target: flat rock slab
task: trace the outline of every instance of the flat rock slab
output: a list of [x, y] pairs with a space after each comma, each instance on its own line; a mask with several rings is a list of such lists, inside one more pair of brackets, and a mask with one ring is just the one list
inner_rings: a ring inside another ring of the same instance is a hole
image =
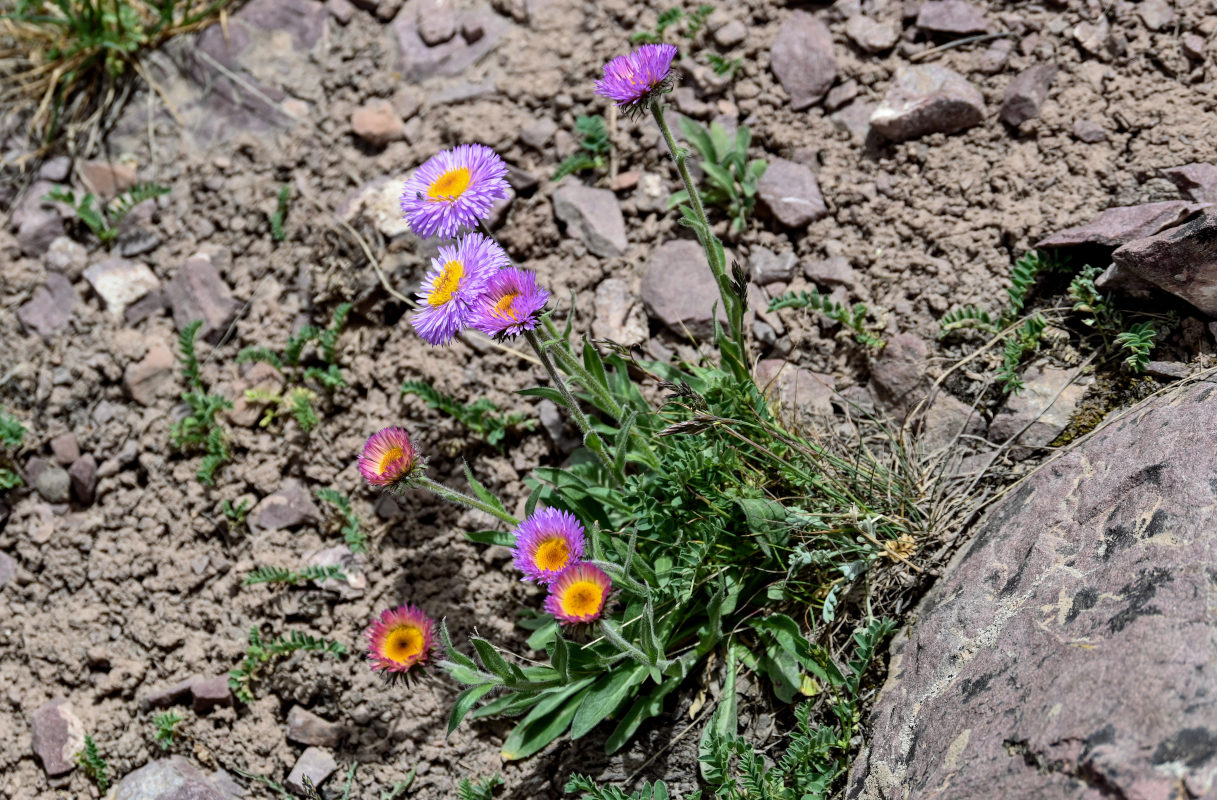
[[872, 712], [871, 742], [852, 766], [847, 797], [868, 800], [939, 798], [1036, 798], [1040, 800], [1212, 797], [1217, 790], [1217, 621], [1213, 614], [1217, 550], [1212, 514], [1217, 504], [1217, 384], [1201, 382], [1150, 401], [1099, 430], [1092, 438], [1041, 468], [997, 503], [915, 613], [916, 626], [893, 645], [888, 679]]
[[1188, 302], [1211, 317], [1217, 315], [1217, 210], [1210, 209], [1189, 222], [1156, 235], [1130, 242], [1114, 252], [1112, 258], [1117, 268], [1131, 272], [1139, 277]]
[[76, 715], [68, 700], [60, 698], [46, 703], [34, 712], [31, 722], [31, 741], [33, 749], [48, 776], [54, 777], [68, 773], [76, 767], [76, 754], [83, 749], [85, 742], [85, 733], [83, 724]]
[[1118, 247], [1134, 240], [1150, 236], [1179, 224], [1202, 208], [1199, 204], [1182, 201], [1162, 201], [1133, 206], [1115, 207], [1104, 210], [1087, 223], [1059, 231], [1036, 243], [1035, 247], [1060, 247], [1082, 245], [1096, 245], [1108, 247]]
[[176, 755], [166, 759], [151, 762], [125, 776], [114, 789], [112, 800], [225, 800], [233, 795], [228, 791], [231, 781], [223, 781], [205, 774], [184, 758]]
[[983, 120], [985, 107], [983, 96], [978, 89], [958, 73], [945, 67], [930, 64], [915, 66], [901, 66], [883, 101], [873, 112], [869, 121], [871, 128], [891, 141], [902, 141], [933, 133], [954, 133], [978, 124]]
[[986, 33], [991, 29], [991, 24], [981, 9], [962, 0], [928, 0], [920, 5], [916, 20], [917, 27], [931, 33], [959, 36]]
[[249, 512], [248, 523], [250, 528], [258, 530], [277, 530], [296, 527], [307, 522], [316, 524], [321, 518], [321, 513], [307, 490], [298, 482], [293, 479], [287, 479], [279, 491], [264, 498]]
[[36, 332], [45, 340], [49, 340], [66, 327], [73, 317], [77, 296], [76, 292], [68, 278], [57, 272], [49, 272], [44, 285], [37, 288], [31, 299], [18, 309], [17, 316], [25, 327]]
[[713, 335], [713, 316], [716, 306], [719, 320], [725, 325], [726, 319], [719, 292], [702, 248], [695, 240], [676, 240], [662, 244], [654, 250], [645, 270], [640, 294], [649, 313], [678, 335], [690, 335], [701, 341], [708, 341]]
[[432, 34], [425, 24], [420, 31], [420, 13], [425, 5], [434, 5], [434, 0], [408, 0], [397, 14], [392, 25], [397, 38], [399, 67], [406, 81], [419, 82], [438, 76], [456, 76], [475, 64], [495, 48], [510, 25], [505, 19], [489, 10], [483, 3], [466, 12], [466, 22], [460, 35], [452, 34], [447, 40], [430, 45], [423, 38], [424, 33]]
[[834, 55], [832, 34], [824, 23], [808, 12], [796, 10], [790, 13], [779, 30], [770, 52], [771, 67], [782, 86], [790, 96], [792, 110], [802, 110], [821, 100], [831, 87], [837, 76], [838, 66]]
[[1217, 165], [1202, 163], [1193, 163], [1163, 170], [1163, 174], [1173, 182], [1185, 196], [1194, 201], [1201, 202], [1217, 202]]
[[1003, 442], [1017, 435], [1016, 444], [1037, 447], [1048, 445], [1065, 429], [1092, 379], [1088, 375], [1072, 383], [1075, 371], [1049, 367], [1031, 366], [1021, 376], [1025, 387], [1019, 392], [1010, 394], [1003, 405], [994, 416], [989, 428], [989, 437], [996, 442]]
[[835, 394], [835, 379], [832, 375], [813, 372], [789, 363], [782, 359], [764, 359], [757, 363], [755, 370], [755, 379], [759, 387], [767, 396], [776, 401], [798, 421], [804, 421], [814, 417], [827, 417], [833, 414], [832, 399]]

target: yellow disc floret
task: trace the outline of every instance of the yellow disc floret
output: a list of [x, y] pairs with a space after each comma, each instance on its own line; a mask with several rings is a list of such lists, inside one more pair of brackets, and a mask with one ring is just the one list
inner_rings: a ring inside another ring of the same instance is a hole
[[538, 568], [551, 572], [557, 572], [568, 566], [570, 553], [566, 539], [559, 536], [543, 541], [537, 548], [535, 556], [535, 562]]
[[514, 307], [515, 300], [519, 297], [519, 293], [510, 293], [505, 295], [496, 302], [494, 310], [495, 315], [501, 317], [509, 317], [512, 319], [518, 319], [517, 313]]
[[580, 580], [571, 584], [566, 590], [561, 599], [564, 612], [573, 617], [581, 617], [596, 614], [601, 606], [603, 595], [603, 590], [599, 584], [589, 580]]
[[462, 166], [447, 171], [442, 174], [428, 187], [427, 195], [430, 200], [441, 201], [445, 200], [450, 201], [458, 198], [469, 188], [472, 178], [472, 174], [469, 168]]
[[417, 658], [422, 651], [425, 643], [425, 638], [423, 633], [417, 626], [410, 625], [397, 628], [390, 632], [384, 644], [384, 656], [395, 662], [405, 664]]
[[464, 275], [464, 264], [457, 259], [446, 262], [440, 275], [434, 282], [434, 286], [426, 301], [432, 306], [440, 306], [450, 301], [453, 295], [457, 290]]

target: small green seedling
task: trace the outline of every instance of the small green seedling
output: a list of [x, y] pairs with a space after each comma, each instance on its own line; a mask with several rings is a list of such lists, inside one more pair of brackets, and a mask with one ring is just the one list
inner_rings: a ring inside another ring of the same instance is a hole
[[352, 553], [367, 553], [367, 537], [362, 529], [359, 517], [354, 511], [348, 498], [332, 488], [321, 488], [316, 491], [316, 495], [319, 499], [333, 507], [341, 518], [342, 522], [341, 532], [348, 547]]
[[218, 413], [233, 406], [221, 395], [207, 392], [202, 381], [196, 351], [196, 338], [203, 321], [197, 320], [188, 324], [179, 335], [179, 358], [188, 389], [180, 395], [190, 412], [183, 419], [173, 424], [170, 431], [170, 440], [175, 449], [186, 452], [202, 450], [205, 454], [196, 474], [200, 482], [208, 486], [214, 486], [214, 476], [219, 467], [230, 458], [227, 433], [218, 420]]
[[57, 202], [67, 204], [73, 208], [77, 216], [103, 245], [109, 246], [118, 238], [118, 225], [138, 203], [170, 193], [170, 189], [153, 183], [140, 183], [115, 198], [107, 204], [103, 203], [95, 208], [94, 203], [97, 199], [91, 192], [78, 199], [74, 193], [65, 187], [55, 187], [43, 199], [49, 202]]
[[162, 751], [168, 751], [175, 742], [178, 734], [175, 726], [183, 721], [183, 717], [175, 711], [169, 711], [156, 714], [152, 717], [155, 728], [154, 739]]
[[100, 793], [104, 795], [109, 788], [111, 781], [109, 767], [106, 761], [101, 758], [96, 744], [90, 734], [86, 735], [84, 741], [84, 749], [77, 754], [77, 764], [81, 767], [85, 774], [95, 785]]
[[0, 491], [15, 488], [22, 484], [22, 479], [16, 470], [15, 455], [23, 443], [26, 429], [16, 418], [6, 413], [0, 407]]
[[281, 636], [268, 642], [263, 640], [257, 626], [250, 629], [248, 648], [241, 665], [230, 671], [229, 685], [236, 697], [247, 704], [254, 700], [253, 688], [280, 659], [295, 652], [324, 652], [336, 657], [347, 653], [346, 647], [341, 643], [293, 630], [288, 636]]
[[443, 411], [492, 446], [499, 446], [507, 434], [514, 431], [529, 431], [535, 429], [536, 421], [520, 411], [499, 415], [497, 405], [483, 397], [467, 404], [462, 403], [455, 398], [439, 391], [424, 381], [406, 381], [401, 388], [402, 394], [419, 396], [429, 407]]
[[608, 163], [608, 157], [612, 148], [608, 127], [603, 117], [597, 116], [578, 116], [575, 125], [576, 132], [582, 136], [580, 150], [562, 162], [554, 173], [553, 180], [557, 181], [567, 175], [588, 170], [602, 170]]
[[[702, 156], [701, 167], [708, 181], [707, 187], [701, 192], [703, 203], [721, 208], [728, 213], [734, 231], [742, 231], [755, 207], [758, 183], [768, 167], [767, 162], [761, 159], [748, 160], [748, 152], [751, 142], [751, 134], [748, 126], [740, 126], [734, 137], [720, 124], [715, 122], [707, 129], [691, 119], [681, 116], [679, 122], [684, 136]], [[682, 189], [671, 196], [667, 205], [671, 208], [689, 202], [688, 192]]]

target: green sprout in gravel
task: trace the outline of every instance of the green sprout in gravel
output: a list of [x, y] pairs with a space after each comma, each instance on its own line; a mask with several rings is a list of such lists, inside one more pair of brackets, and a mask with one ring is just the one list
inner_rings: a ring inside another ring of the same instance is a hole
[[[723, 209], [731, 220], [731, 228], [735, 233], [744, 230], [757, 202], [757, 187], [768, 166], [763, 159], [748, 159], [748, 152], [751, 142], [751, 132], [747, 126], [740, 126], [733, 137], [721, 124], [714, 121], [708, 129], [682, 115], [678, 121], [684, 136], [702, 156], [701, 166], [709, 185], [700, 192], [703, 203]], [[689, 203], [689, 188], [673, 193], [669, 201], [669, 209]]]
[[487, 398], [482, 397], [468, 404], [462, 403], [455, 398], [439, 391], [425, 381], [406, 381], [401, 388], [402, 394], [419, 396], [430, 407], [444, 412], [492, 446], [500, 446], [509, 432], [531, 431], [536, 427], [537, 421], [527, 417], [523, 412], [497, 413], [500, 408]]
[[182, 452], [204, 451], [205, 455], [196, 473], [200, 482], [208, 486], [214, 486], [215, 473], [222, 464], [230, 458], [228, 447], [228, 434], [217, 418], [220, 412], [233, 407], [222, 395], [207, 392], [202, 380], [196, 350], [196, 340], [203, 321], [197, 320], [185, 326], [179, 335], [179, 357], [187, 387], [180, 397], [188, 408], [188, 413], [171, 427], [170, 440], [175, 449]]
[[110, 770], [106, 761], [100, 756], [98, 748], [91, 735], [86, 734], [84, 738], [84, 748], [78, 753], [76, 758], [77, 764], [81, 767], [85, 774], [95, 785], [100, 793], [104, 795], [109, 788], [111, 781]]
[[251, 506], [249, 499], [241, 499], [235, 504], [230, 500], [226, 498], [221, 501], [221, 511], [228, 522], [230, 529], [239, 530], [247, 530], [247, 524], [246, 519]]
[[557, 181], [568, 175], [589, 170], [601, 170], [607, 166], [612, 147], [608, 126], [602, 116], [580, 116], [576, 119], [575, 131], [582, 137], [579, 150], [561, 163], [553, 175], [553, 180]]
[[865, 322], [869, 310], [865, 304], [858, 303], [851, 307], [846, 306], [813, 289], [807, 291], [789, 292], [775, 298], [769, 303], [768, 312], [789, 308], [810, 308], [839, 323], [852, 332], [856, 341], [863, 346], [877, 349], [882, 347], [884, 343]]
[[367, 535], [363, 532], [359, 516], [352, 508], [349, 498], [331, 488], [321, 488], [316, 490], [316, 496], [335, 510], [341, 521], [341, 532], [345, 542], [352, 553], [359, 554], [368, 552]]
[[162, 751], [170, 750], [178, 737], [177, 726], [185, 719], [175, 711], [167, 711], [153, 715], [152, 719], [155, 729], [154, 739]]
[[0, 406], [0, 491], [15, 488], [22, 484], [22, 480], [16, 469], [15, 456], [23, 443], [26, 431], [25, 426], [16, 418], [8, 414]]
[[263, 639], [257, 627], [250, 630], [246, 653], [241, 665], [230, 671], [229, 685], [236, 697], [246, 704], [253, 702], [254, 696], [253, 691], [255, 684], [264, 679], [266, 673], [281, 659], [295, 652], [324, 652], [336, 657], [346, 653], [346, 648], [342, 643], [314, 636], [298, 631], [292, 631], [288, 636], [280, 636], [267, 642]]
[[91, 193], [87, 193], [78, 200], [74, 193], [64, 187], [57, 187], [47, 194], [43, 199], [47, 201], [63, 203], [72, 207], [77, 217], [93, 234], [104, 245], [108, 247], [118, 238], [120, 223], [133, 208], [140, 203], [169, 193], [171, 189], [152, 183], [139, 183], [112, 200], [95, 208], [93, 203], [98, 199]]
[[674, 26], [678, 26], [677, 30], [686, 38], [691, 40], [696, 37], [704, 25], [706, 18], [714, 11], [714, 6], [707, 4], [701, 4], [692, 12], [685, 12], [682, 8], [676, 7], [669, 8], [659, 14], [654, 29], [636, 32], [630, 35], [629, 40], [631, 44], [655, 44], [664, 41], [665, 33]]
[[284, 567], [264, 566], [255, 569], [246, 574], [242, 581], [243, 586], [266, 584], [281, 586], [293, 586], [309, 581], [319, 583], [329, 580], [346, 580], [346, 576], [341, 567], [336, 565], [310, 565], [297, 570]]
[[458, 784], [458, 794], [459, 800], [492, 800], [496, 788], [504, 783], [502, 776], [497, 774], [481, 780], [472, 780], [467, 777], [463, 777]]
[[282, 243], [286, 237], [284, 226], [288, 211], [291, 194], [291, 184], [286, 184], [281, 187], [277, 196], [276, 209], [268, 219], [273, 242]]
[[[285, 385], [282, 390], [249, 389], [246, 393], [247, 400], [265, 407], [259, 425], [269, 427], [281, 413], [290, 413], [304, 432], [309, 433], [320, 423], [315, 406], [319, 388], [330, 394], [347, 385], [337, 362], [337, 342], [352, 307], [351, 303], [342, 303], [335, 308], [329, 326], [323, 329], [308, 324], [289, 339], [281, 353], [262, 347], [246, 347], [238, 354], [238, 363], [261, 362], [273, 367], [284, 377]], [[316, 341], [316, 358], [320, 363], [305, 364], [305, 347]]]

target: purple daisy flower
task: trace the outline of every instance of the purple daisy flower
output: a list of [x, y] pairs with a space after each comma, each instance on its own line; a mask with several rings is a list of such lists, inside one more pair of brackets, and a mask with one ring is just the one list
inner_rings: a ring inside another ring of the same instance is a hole
[[535, 328], [539, 316], [549, 300], [549, 291], [537, 285], [536, 275], [529, 271], [516, 268], [507, 268], [492, 275], [474, 309], [470, 323], [473, 327], [491, 337], [501, 340]]
[[524, 580], [544, 585], [551, 583], [567, 567], [579, 563], [584, 551], [584, 527], [572, 513], [553, 508], [547, 508], [536, 512], [521, 523], [515, 531], [514, 565], [525, 574]]
[[596, 83], [596, 94], [603, 96], [628, 109], [640, 109], [655, 95], [669, 90], [671, 65], [678, 51], [674, 44], [644, 44], [628, 54], [616, 57], [604, 66], [604, 78]]
[[508, 196], [508, 186], [504, 178], [507, 173], [507, 166], [496, 152], [482, 144], [466, 144], [437, 154], [420, 166], [406, 182], [401, 202], [402, 211], [414, 233], [422, 237], [453, 237], [463, 230], [475, 227], [479, 221], [489, 217], [494, 201]]
[[473, 233], [465, 236], [452, 245], [439, 248], [439, 258], [432, 259], [434, 269], [428, 273], [418, 294], [421, 309], [410, 318], [419, 335], [433, 345], [445, 345], [463, 328], [468, 325], [476, 305], [492, 276], [510, 263], [506, 253], [492, 240], [480, 233]]
[[611, 580], [605, 572], [591, 564], [581, 563], [573, 565], [562, 572], [550, 587], [550, 592], [545, 601], [545, 607], [562, 625], [591, 622], [600, 617], [612, 588]]

